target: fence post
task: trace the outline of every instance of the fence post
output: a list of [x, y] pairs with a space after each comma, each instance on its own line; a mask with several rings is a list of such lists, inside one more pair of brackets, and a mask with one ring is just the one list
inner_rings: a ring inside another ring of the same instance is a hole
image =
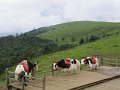
[[118, 58], [116, 56], [116, 68], [118, 68]]
[[[31, 76], [33, 76], [34, 78], [35, 75], [34, 71], [32, 70]], [[35, 79], [33, 78], [32, 78], [33, 81]], [[28, 81], [28, 76], [27, 79]]]
[[44, 75], [43, 80], [43, 86], [42, 84], [43, 90], [45, 90], [45, 83], [46, 77]]
[[8, 68], [6, 68], [6, 87], [8, 90], [9, 86], [9, 75]]
[[22, 78], [22, 90], [24, 90], [24, 75]]
[[103, 58], [101, 56], [101, 66], [103, 66]]

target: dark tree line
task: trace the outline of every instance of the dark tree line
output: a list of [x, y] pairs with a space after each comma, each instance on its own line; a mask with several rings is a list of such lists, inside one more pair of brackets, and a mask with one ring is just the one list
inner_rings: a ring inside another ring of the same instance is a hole
[[12, 35], [5, 37], [1, 37], [0, 40], [0, 73], [2, 73], [6, 67], [9, 67], [19, 63], [21, 60], [26, 59], [30, 60], [35, 57], [45, 54], [49, 54], [48, 53], [57, 51], [58, 49], [57, 45], [52, 41], [51, 40], [43, 39], [33, 36], [25, 35], [23, 34], [19, 36], [12, 36]]
[[[84, 37], [86, 38], [81, 38], [79, 41], [79, 43], [80, 45], [86, 43], [93, 42], [99, 39], [100, 39], [100, 37], [95, 35], [91, 35], [89, 36]], [[77, 41], [76, 37], [72, 37], [71, 40], [71, 42], [73, 42]], [[68, 47], [66, 46], [71, 47], [74, 45], [66, 44], [61, 47]], [[64, 43], [65, 39], [64, 36], [63, 38], [62, 36], [61, 41], [63, 41]], [[55, 41], [58, 42], [59, 41], [56, 37]]]
[[86, 43], [93, 42], [99, 39], [100, 39], [100, 37], [95, 35], [91, 35], [91, 36], [88, 37], [88, 36], [84, 39], [85, 38], [81, 38], [79, 42], [80, 45]]
[[23, 34], [19, 35], [13, 36], [12, 35], [4, 37], [0, 37], [0, 74], [4, 72], [5, 68], [18, 64], [21, 60], [27, 59], [28, 60], [32, 60], [32, 58], [41, 56], [42, 55], [47, 54], [58, 51], [67, 49], [73, 47], [73, 45], [66, 44], [64, 45], [58, 45], [54, 42], [51, 40], [46, 39], [42, 39], [33, 35]]

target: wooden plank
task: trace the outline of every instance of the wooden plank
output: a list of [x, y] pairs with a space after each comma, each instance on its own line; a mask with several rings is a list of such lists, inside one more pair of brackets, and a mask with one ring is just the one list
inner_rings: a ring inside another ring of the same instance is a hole
[[88, 84], [82, 85], [81, 86], [70, 89], [71, 90], [81, 90], [92, 86], [97, 85], [102, 83], [107, 82], [114, 79], [120, 78], [120, 75], [118, 75], [108, 78], [97, 81], [93, 82]]
[[22, 90], [22, 82], [21, 84], [19, 83], [11, 83], [7, 86], [17, 89]]

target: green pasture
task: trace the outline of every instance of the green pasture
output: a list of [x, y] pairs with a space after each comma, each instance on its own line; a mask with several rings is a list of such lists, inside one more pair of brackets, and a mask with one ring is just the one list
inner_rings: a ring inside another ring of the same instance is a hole
[[[120, 34], [115, 35], [111, 36], [98, 40], [98, 41], [87, 44], [81, 45], [77, 47], [73, 48], [72, 48], [69, 50], [62, 51], [46, 55], [41, 56], [38, 58], [34, 58], [35, 61], [39, 61], [39, 66], [41, 66], [50, 67], [46, 69], [42, 69], [39, 71], [43, 71], [42, 70], [46, 72], [49, 72], [47, 71], [51, 70], [51, 69], [50, 65], [51, 66], [53, 62], [60, 60], [64, 58], [74, 58], [80, 60], [83, 58], [87, 57], [88, 56], [98, 56], [112, 58], [120, 58], [120, 53], [119, 55], [120, 49]], [[109, 61], [111, 62], [111, 65], [110, 64], [110, 63], [107, 63], [105, 64], [107, 65], [109, 64], [110, 66], [113, 64], [115, 64], [115, 62]], [[119, 64], [120, 66], [120, 63]]]
[[[71, 38], [73, 38], [73, 36], [76, 40], [76, 42], [80, 41], [81, 38], [85, 38], [84, 39], [88, 36], [89, 37], [91, 35], [96, 35], [100, 37], [102, 37], [106, 35], [106, 36], [109, 35], [120, 32], [120, 23], [103, 22], [98, 22], [88, 21], [75, 21], [77, 22], [73, 22], [60, 24], [53, 26], [48, 27], [49, 30], [47, 32], [40, 34], [36, 35], [39, 37], [40, 37], [53, 40], [55, 41], [56, 39], [58, 40], [57, 43], [62, 44], [67, 43], [71, 43]], [[64, 37], [65, 41], [64, 39], [64, 43], [61, 39]]]

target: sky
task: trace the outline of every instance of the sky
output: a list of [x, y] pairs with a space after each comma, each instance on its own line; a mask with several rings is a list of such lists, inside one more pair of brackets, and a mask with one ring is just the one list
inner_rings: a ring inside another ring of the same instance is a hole
[[62, 23], [77, 21], [99, 21], [116, 22], [120, 22], [120, 0], [0, 0], [0, 36], [11, 35], [9, 34], [14, 34], [18, 33], [18, 34], [30, 31], [36, 28], [36, 29], [42, 27], [54, 25]]

